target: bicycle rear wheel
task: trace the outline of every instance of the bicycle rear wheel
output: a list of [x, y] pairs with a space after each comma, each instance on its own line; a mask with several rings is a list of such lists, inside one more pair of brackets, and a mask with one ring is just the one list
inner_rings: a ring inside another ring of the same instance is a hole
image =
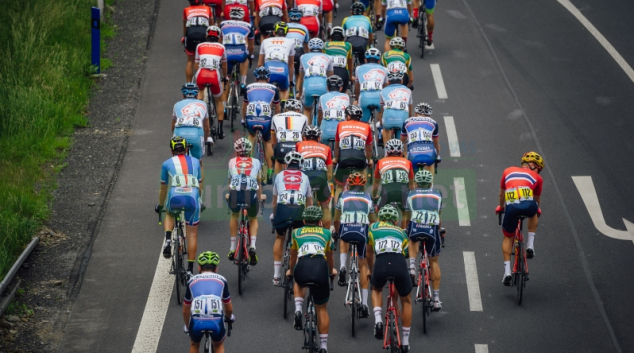
[[430, 304], [428, 295], [428, 287], [426, 283], [426, 274], [422, 274], [420, 278], [421, 282], [423, 282], [419, 285], [422, 286], [423, 290], [422, 291], [422, 307], [423, 329], [423, 333], [426, 334], [427, 330], [427, 322], [426, 322], [429, 310], [429, 304]]
[[357, 307], [357, 294], [356, 294], [358, 289], [356, 286], [356, 279], [352, 278], [354, 276], [351, 276], [350, 281], [354, 281], [352, 285], [352, 299], [350, 307], [351, 313], [351, 331], [352, 337], [355, 337], [355, 321], [357, 313], [358, 308]]
[[207, 353], [211, 353], [214, 351], [212, 341], [209, 333], [206, 333], [205, 335], [205, 339], [204, 352]]
[[293, 300], [293, 281], [286, 277], [286, 272], [289, 268], [290, 250], [290, 243], [287, 243], [285, 249], [281, 271], [282, 273], [282, 286], [284, 291], [283, 316], [285, 320], [287, 318], [288, 306], [289, 302]]
[[395, 318], [393, 312], [390, 311], [389, 316], [389, 322], [388, 327], [390, 338], [390, 352], [393, 353], [399, 353], [400, 349], [398, 346], [397, 340]]
[[523, 295], [523, 291], [525, 284], [525, 273], [524, 258], [524, 254], [523, 243], [519, 242], [516, 256], [518, 256], [518, 274], [517, 272], [518, 280], [516, 284], [517, 286], [517, 295], [518, 305], [522, 304]]
[[244, 256], [243, 245], [244, 240], [243, 239], [243, 234], [238, 234], [238, 240], [237, 238], [238, 243], [236, 248], [237, 250], [238, 272], [238, 289], [239, 295], [242, 295], [242, 283], [244, 280], [244, 273], [243, 266], [245, 266], [244, 262], [245, 262]]
[[236, 105], [237, 100], [236, 95], [237, 85], [236, 87], [235, 81], [232, 81], [230, 87], [230, 88], [227, 105], [227, 112], [228, 118], [230, 121], [230, 131], [233, 132], [234, 130], [234, 121], [236, 113], [237, 103]]
[[179, 248], [180, 247], [178, 233], [176, 239], [174, 242], [173, 249], [172, 254], [173, 252], [173, 263], [172, 265], [175, 277], [176, 297], [177, 304], [180, 305], [182, 304], [181, 289], [181, 278], [182, 258], [180, 253]]

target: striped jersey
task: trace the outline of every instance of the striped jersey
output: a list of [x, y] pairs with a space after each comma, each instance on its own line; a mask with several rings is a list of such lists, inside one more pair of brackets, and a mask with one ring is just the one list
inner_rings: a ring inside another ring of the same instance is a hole
[[304, 226], [293, 231], [292, 238], [291, 248], [298, 251], [298, 257], [311, 256], [325, 256], [326, 252], [332, 251], [332, 236], [331, 231], [319, 226]]
[[371, 225], [369, 229], [368, 245], [370, 245], [374, 250], [375, 254], [379, 255], [385, 253], [399, 253], [404, 255], [409, 243], [407, 235], [403, 229], [390, 223], [379, 221]]
[[543, 182], [542, 178], [535, 172], [528, 168], [516, 167], [510, 167], [504, 170], [500, 183], [501, 189], [507, 190], [520, 187], [527, 187], [533, 190], [533, 194], [537, 196], [541, 195]]
[[405, 211], [411, 211], [410, 221], [417, 223], [421, 223], [425, 225], [438, 225], [440, 221], [440, 213], [442, 206], [442, 196], [438, 190], [418, 188], [410, 191], [408, 195], [405, 207]]
[[226, 50], [223, 44], [210, 42], [205, 42], [200, 44], [196, 47], [195, 56], [195, 62], [198, 63], [200, 68], [203, 69], [217, 70], [220, 74], [221, 63], [227, 61]]
[[231, 303], [231, 298], [226, 279], [221, 275], [211, 272], [204, 272], [194, 276], [188, 281], [187, 290], [183, 301], [185, 305], [191, 305], [191, 316], [193, 320], [223, 320], [224, 304]]
[[333, 61], [333, 66], [336, 67], [347, 68], [348, 64], [348, 59], [352, 59], [352, 44], [348, 42], [340, 41], [330, 41], [325, 44], [324, 49], [324, 53], [331, 56]]
[[400, 183], [405, 184], [409, 183], [414, 177], [412, 162], [405, 158], [401, 157], [392, 157], [388, 156], [383, 158], [378, 161], [375, 171], [375, 178], [380, 178], [382, 184]]
[[303, 44], [308, 42], [310, 39], [308, 30], [306, 26], [302, 24], [298, 23], [288, 23], [288, 31], [286, 37], [294, 40], [295, 45], [295, 49], [299, 49], [303, 50]]
[[327, 170], [327, 166], [332, 165], [332, 155], [331, 148], [324, 144], [314, 141], [307, 140], [297, 143], [296, 147], [296, 151], [300, 153], [304, 158], [304, 163], [302, 167], [302, 171], [320, 170], [325, 171]]
[[402, 130], [407, 135], [407, 144], [409, 145], [413, 143], [432, 143], [434, 138], [438, 138], [439, 133], [438, 130], [438, 125], [436, 121], [428, 117], [417, 116], [415, 117], [411, 117], [405, 120]]
[[341, 211], [341, 224], [369, 224], [369, 219], [368, 217], [370, 213], [374, 213], [374, 207], [370, 196], [366, 191], [346, 190], [340, 196], [336, 206], [337, 210]]
[[161, 184], [166, 184], [172, 187], [193, 187], [198, 188], [201, 177], [199, 159], [184, 155], [176, 155], [163, 162], [161, 174]]
[[271, 131], [275, 133], [278, 142], [286, 142], [290, 141], [294, 142], [298, 142], [302, 141], [302, 131], [308, 124], [308, 120], [306, 116], [300, 113], [294, 112], [286, 112], [275, 115], [272, 119]]
[[399, 61], [404, 63], [407, 67], [408, 73], [412, 70], [411, 61], [411, 56], [407, 53], [401, 50], [395, 49], [391, 49], [383, 54], [381, 61], [381, 64], [386, 67], [393, 61]]

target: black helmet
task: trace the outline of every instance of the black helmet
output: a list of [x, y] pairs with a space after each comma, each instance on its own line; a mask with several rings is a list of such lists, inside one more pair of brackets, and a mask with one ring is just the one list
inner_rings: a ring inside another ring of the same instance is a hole
[[351, 11], [353, 15], [362, 15], [365, 11], [366, 7], [365, 6], [362, 2], [358, 1], [359, 2], [354, 2], [351, 7]]
[[363, 115], [363, 111], [362, 110], [359, 106], [353, 105], [349, 105], [345, 110], [345, 114], [351, 118], [352, 119], [356, 120], [360, 120]]
[[187, 146], [187, 142], [185, 138], [178, 136], [173, 136], [170, 141], [170, 147], [173, 152], [182, 152], [186, 151]]
[[333, 75], [327, 78], [327, 85], [329, 88], [333, 88], [333, 87], [337, 89], [343, 86], [343, 81], [341, 77], [337, 75]]

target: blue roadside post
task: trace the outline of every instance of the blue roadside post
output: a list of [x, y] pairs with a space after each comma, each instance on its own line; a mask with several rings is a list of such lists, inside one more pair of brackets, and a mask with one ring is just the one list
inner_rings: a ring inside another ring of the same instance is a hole
[[91, 7], [92, 27], [92, 64], [96, 70], [96, 74], [100, 74], [100, 9], [96, 7]]

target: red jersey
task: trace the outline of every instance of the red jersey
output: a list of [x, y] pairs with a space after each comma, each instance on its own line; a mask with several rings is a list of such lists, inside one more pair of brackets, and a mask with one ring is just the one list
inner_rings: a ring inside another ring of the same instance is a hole
[[332, 153], [330, 147], [324, 144], [313, 141], [304, 141], [296, 143], [296, 151], [300, 153], [304, 157], [305, 161], [305, 165], [306, 169], [302, 167], [302, 170], [326, 170], [325, 168], [318, 168], [321, 167], [317, 165], [313, 166], [314, 163], [306, 163], [307, 160], [312, 159], [318, 158], [325, 162], [324, 167], [327, 166], [332, 165]]
[[527, 168], [515, 167], [510, 167], [504, 170], [500, 183], [500, 188], [505, 190], [520, 187], [529, 187], [533, 192], [537, 196], [541, 195], [542, 191], [543, 180], [539, 174]]
[[209, 27], [209, 20], [211, 17], [211, 9], [207, 6], [201, 5], [199, 6], [191, 6], [184, 9], [183, 14], [183, 20], [186, 21], [186, 27], [198, 26], [202, 26]]
[[412, 163], [408, 159], [401, 157], [384, 157], [378, 161], [375, 171], [375, 178], [381, 179], [381, 176], [390, 170], [395, 169], [399, 169], [405, 171], [407, 174], [408, 179], [407, 182], [408, 182], [414, 178], [414, 169]]
[[373, 140], [371, 130], [369, 124], [358, 121], [350, 120], [340, 122], [337, 127], [335, 140], [337, 143], [339, 142], [348, 136], [354, 135], [364, 140], [366, 144], [371, 144]]
[[[256, 0], [255, 3], [255, 8], [256, 12], [263, 10], [269, 7], [273, 7], [277, 8], [281, 10], [285, 10], [287, 9], [287, 5], [285, 0]], [[281, 16], [283, 12], [279, 11], [279, 16]], [[278, 15], [276, 10], [275, 13], [271, 13], [271, 14]], [[261, 17], [266, 14], [260, 14]]]
[[200, 69], [221, 70], [221, 63], [227, 61], [225, 46], [219, 43], [210, 42], [206, 42], [198, 45], [196, 49], [195, 58], [195, 62], [199, 64]]

